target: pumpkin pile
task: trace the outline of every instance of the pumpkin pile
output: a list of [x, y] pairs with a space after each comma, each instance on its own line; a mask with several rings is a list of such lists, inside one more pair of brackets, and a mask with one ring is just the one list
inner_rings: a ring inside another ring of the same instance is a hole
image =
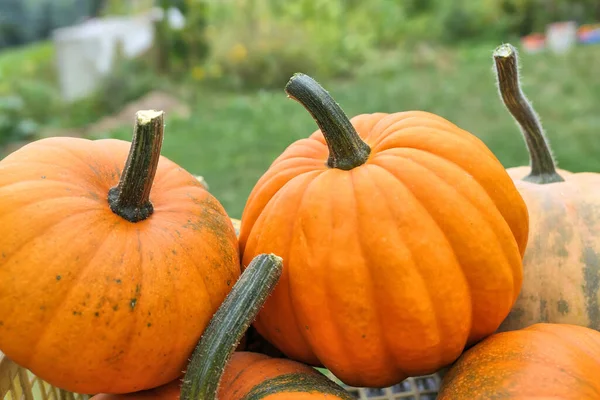
[[500, 45], [493, 54], [503, 103], [520, 126], [531, 157], [531, 165], [507, 170], [479, 138], [441, 117], [424, 111], [363, 114], [348, 118], [329, 93], [308, 75], [295, 74], [285, 87], [286, 94], [305, 108], [319, 129], [289, 146], [259, 179], [247, 200], [241, 220], [231, 219], [203, 180], [160, 155], [164, 131], [164, 113], [151, 110], [137, 112], [132, 141], [47, 138], [26, 145], [0, 162], [0, 351], [51, 384], [70, 391], [95, 395], [93, 400], [186, 400], [299, 399], [351, 399], [352, 395], [312, 367], [325, 367], [345, 384], [358, 387], [383, 387], [449, 368], [440, 389], [440, 399], [474, 399], [539, 397], [569, 399], [600, 399], [600, 238], [596, 231], [600, 216], [600, 175], [558, 170], [540, 122], [519, 86], [517, 52], [511, 45]]

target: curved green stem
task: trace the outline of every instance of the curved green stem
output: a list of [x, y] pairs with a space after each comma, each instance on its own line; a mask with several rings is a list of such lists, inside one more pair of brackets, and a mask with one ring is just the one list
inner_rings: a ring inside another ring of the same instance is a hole
[[523, 135], [530, 155], [531, 173], [522, 180], [540, 184], [545, 184], [565, 181], [557, 172], [555, 163], [550, 148], [548, 139], [545, 135], [539, 119], [530, 103], [520, 88], [518, 67], [519, 68], [517, 51], [511, 44], [503, 44], [495, 49], [493, 56], [495, 63], [498, 87], [504, 104], [519, 125]]
[[282, 259], [275, 255], [261, 254], [254, 258], [242, 274], [211, 320], [196, 348], [189, 363], [181, 389], [181, 400], [215, 400], [220, 379], [226, 365], [244, 334], [277, 284], [282, 272], [283, 264]]
[[297, 101], [304, 106], [316, 122], [323, 134], [330, 152], [327, 164], [330, 168], [336, 168], [344, 170], [350, 170], [365, 163], [369, 156], [371, 149], [360, 137], [344, 112], [325, 89], [309, 76], [302, 74], [295, 74], [286, 85], [285, 90], [289, 97]]
[[147, 219], [153, 212], [153, 206], [149, 198], [159, 159], [162, 145], [164, 130], [164, 115], [163, 111], [145, 110], [136, 112], [136, 120], [130, 152], [117, 186], [110, 189], [108, 195], [109, 206], [114, 213], [131, 222], [137, 222]]

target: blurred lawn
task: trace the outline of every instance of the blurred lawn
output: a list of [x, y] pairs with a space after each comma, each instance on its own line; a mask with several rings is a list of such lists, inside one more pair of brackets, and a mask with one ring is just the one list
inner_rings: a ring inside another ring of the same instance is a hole
[[[419, 56], [397, 53], [377, 57], [357, 67], [357, 77], [347, 81], [321, 81], [349, 115], [379, 111], [424, 110], [438, 114], [480, 137], [496, 154], [506, 167], [526, 164], [528, 159], [524, 143], [512, 118], [505, 110], [497, 94], [491, 54], [495, 45], [480, 46], [441, 51], [433, 57], [424, 53]], [[211, 191], [222, 203], [232, 216], [240, 216], [247, 197], [257, 180], [277, 155], [295, 140], [305, 137], [315, 130], [315, 124], [307, 112], [297, 103], [286, 98], [283, 90], [240, 94], [224, 93], [200, 87], [199, 100], [193, 107], [193, 116], [188, 120], [167, 119], [163, 154], [195, 174], [201, 174], [207, 179]], [[549, 54], [522, 55], [522, 86], [541, 117], [561, 167], [575, 171], [600, 171], [600, 46], [578, 48], [567, 56], [557, 56]], [[130, 140], [130, 129], [111, 133], [116, 137]]]
[[54, 66], [54, 46], [50, 40], [41, 42], [15, 49], [0, 52], [0, 94], [6, 94], [14, 80], [31, 78], [40, 79], [52, 79], [55, 73]]

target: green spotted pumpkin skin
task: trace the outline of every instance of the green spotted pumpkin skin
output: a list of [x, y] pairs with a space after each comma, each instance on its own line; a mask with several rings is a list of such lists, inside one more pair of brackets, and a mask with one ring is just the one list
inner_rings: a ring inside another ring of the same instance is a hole
[[220, 390], [219, 399], [228, 400], [259, 400], [266, 399], [273, 400], [277, 399], [296, 400], [310, 399], [345, 400], [355, 399], [348, 392], [314, 369], [298, 362], [285, 359], [271, 358], [263, 354], [246, 352], [237, 352], [233, 356], [222, 378]]

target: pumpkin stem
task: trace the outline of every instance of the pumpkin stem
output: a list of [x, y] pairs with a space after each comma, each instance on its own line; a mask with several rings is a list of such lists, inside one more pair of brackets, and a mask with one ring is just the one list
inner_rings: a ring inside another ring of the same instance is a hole
[[298, 73], [293, 76], [286, 85], [285, 90], [289, 97], [299, 102], [310, 113], [322, 132], [329, 148], [329, 157], [327, 161], [328, 167], [349, 170], [364, 164], [367, 160], [371, 151], [370, 147], [362, 140], [344, 112], [327, 91], [312, 78], [304, 74]]
[[519, 81], [519, 67], [517, 51], [511, 44], [503, 44], [495, 49], [493, 56], [495, 63], [499, 93], [506, 107], [518, 124], [525, 140], [530, 155], [531, 173], [522, 180], [540, 184], [545, 184], [565, 181], [556, 171], [556, 165], [552, 155], [548, 139], [545, 135], [540, 121], [535, 111], [521, 89]]
[[159, 159], [163, 139], [164, 125], [164, 111], [144, 110], [137, 112], [131, 148], [121, 176], [118, 185], [110, 189], [108, 195], [108, 201], [111, 209], [114, 213], [131, 222], [137, 222], [147, 219], [153, 212], [153, 206], [149, 198]]
[[262, 254], [255, 257], [242, 274], [211, 320], [196, 348], [188, 365], [181, 389], [181, 400], [212, 400], [216, 398], [219, 382], [226, 365], [244, 334], [256, 317], [265, 302], [274, 289], [280, 278], [283, 266], [282, 258], [272, 254]]

